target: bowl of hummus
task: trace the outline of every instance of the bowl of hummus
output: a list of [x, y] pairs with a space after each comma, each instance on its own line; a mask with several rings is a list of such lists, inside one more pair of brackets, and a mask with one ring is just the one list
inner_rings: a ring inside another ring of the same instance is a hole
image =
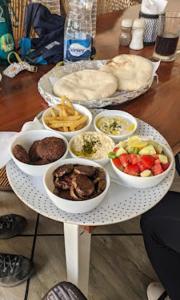
[[69, 143], [69, 150], [72, 157], [77, 158], [83, 158], [92, 160], [102, 165], [103, 165], [107, 164], [109, 160], [108, 155], [109, 151], [113, 151], [112, 150], [115, 145], [114, 141], [108, 136], [100, 132], [90, 131], [88, 132], [83, 132], [77, 135], [72, 138], [71, 139]]
[[123, 111], [115, 110], [108, 110], [100, 113], [95, 117], [94, 122], [94, 127], [97, 132], [99, 132], [103, 133], [107, 135], [117, 142], [118, 141], [125, 139], [134, 134], [137, 129], [137, 121], [135, 117], [134, 117], [130, 114]]

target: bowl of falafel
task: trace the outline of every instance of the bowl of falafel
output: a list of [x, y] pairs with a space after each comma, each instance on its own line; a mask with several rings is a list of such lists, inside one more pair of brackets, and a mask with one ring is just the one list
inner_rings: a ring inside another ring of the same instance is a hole
[[43, 183], [46, 191], [49, 197], [56, 206], [60, 209], [69, 213], [85, 213], [90, 211], [97, 207], [103, 200], [107, 193], [110, 185], [110, 178], [108, 173], [102, 166], [95, 162], [86, 159], [74, 158], [70, 158], [57, 162], [48, 168], [43, 177]]
[[63, 159], [65, 159], [68, 153], [68, 143], [65, 137], [48, 130], [33, 130], [29, 131], [23, 132], [17, 134], [11, 143], [9, 150], [11, 157], [17, 166], [25, 173], [32, 176], [43, 176], [44, 173], [50, 166]]

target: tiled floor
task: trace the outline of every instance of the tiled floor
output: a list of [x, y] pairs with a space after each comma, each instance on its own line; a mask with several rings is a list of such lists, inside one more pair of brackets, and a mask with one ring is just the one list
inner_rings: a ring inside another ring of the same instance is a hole
[[[148, 283], [156, 277], [151, 267], [145, 252], [141, 232], [139, 226], [139, 217], [130, 221], [110, 226], [98, 227], [94, 230], [92, 240], [90, 274], [89, 293], [89, 300], [146, 300], [146, 288]], [[36, 272], [30, 281], [14, 288], [0, 288], [0, 300], [40, 300], [50, 287], [58, 282], [66, 279], [65, 258], [64, 250], [63, 225], [59, 223], [38, 215], [27, 207], [18, 199], [14, 193], [0, 192], [0, 199], [1, 215], [8, 213], [17, 213], [26, 217], [28, 221], [28, 227], [24, 230], [23, 235], [10, 240], [0, 240], [0, 251], [21, 254], [33, 259], [36, 267]], [[33, 236], [37, 228], [37, 237]]]

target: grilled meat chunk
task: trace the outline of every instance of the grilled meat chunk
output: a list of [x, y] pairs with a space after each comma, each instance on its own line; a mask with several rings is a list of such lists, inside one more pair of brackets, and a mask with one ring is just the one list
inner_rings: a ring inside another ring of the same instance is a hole
[[62, 198], [70, 200], [75, 200], [71, 195], [70, 190], [63, 190], [55, 189], [54, 192], [54, 194]]
[[13, 151], [12, 151], [16, 159], [24, 163], [27, 163], [27, 165], [30, 161], [29, 156], [27, 152], [23, 147], [23, 146], [17, 144], [13, 149]]
[[54, 183], [55, 187], [62, 190], [70, 190], [71, 184], [72, 186], [70, 178], [68, 177], [57, 178], [59, 177], [55, 178]]
[[55, 170], [53, 174], [55, 178], [56, 177], [63, 177], [65, 174], [69, 174], [73, 172], [74, 166], [70, 164], [66, 164], [64, 165], [59, 167]]
[[73, 177], [72, 184], [75, 190], [77, 195], [79, 195], [80, 198], [87, 198], [93, 194], [95, 187], [93, 182], [85, 175], [82, 175], [80, 174]]
[[95, 173], [96, 172], [96, 168], [92, 166], [80, 165], [76, 165], [74, 168], [74, 173], [89, 176], [87, 177], [92, 177]]
[[75, 189], [73, 185], [71, 185], [70, 190], [70, 194], [74, 201], [75, 200], [77, 201], [82, 200], [76, 193]]

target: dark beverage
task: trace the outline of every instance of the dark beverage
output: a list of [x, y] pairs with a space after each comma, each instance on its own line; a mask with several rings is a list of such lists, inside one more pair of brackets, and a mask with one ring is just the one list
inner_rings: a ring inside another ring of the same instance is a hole
[[155, 53], [156, 53], [163, 56], [169, 56], [173, 55], [176, 51], [178, 40], [179, 38], [180, 37], [175, 34], [171, 33], [163, 33], [163, 35], [158, 35], [156, 41], [155, 49]]

